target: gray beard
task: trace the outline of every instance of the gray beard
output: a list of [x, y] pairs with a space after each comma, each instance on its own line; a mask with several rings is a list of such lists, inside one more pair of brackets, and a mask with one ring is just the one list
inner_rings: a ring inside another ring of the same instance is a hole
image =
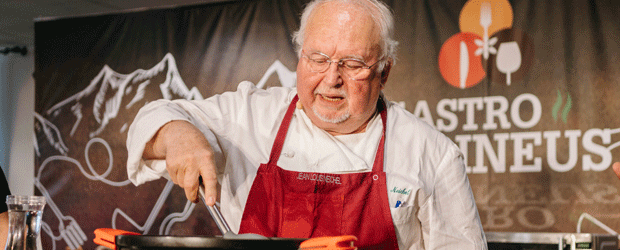
[[336, 124], [346, 121], [349, 117], [350, 119], [350, 114], [348, 111], [346, 112], [342, 115], [341, 116], [332, 118], [326, 117], [319, 113], [315, 108], [316, 107], [312, 107], [312, 110], [315, 115], [321, 120], [324, 122]]

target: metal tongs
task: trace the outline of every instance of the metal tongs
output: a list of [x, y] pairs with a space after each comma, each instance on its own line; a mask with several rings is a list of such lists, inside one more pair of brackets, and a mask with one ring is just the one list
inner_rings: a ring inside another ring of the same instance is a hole
[[199, 188], [199, 194], [200, 198], [207, 208], [213, 220], [214, 220], [224, 239], [268, 239], [267, 237], [257, 234], [237, 234], [232, 231], [231, 230], [228, 224], [220, 212], [216, 204], [212, 206], [207, 205], [205, 198], [204, 187], [201, 181]]
[[215, 222], [222, 235], [226, 235], [227, 233], [231, 232], [231, 230], [229, 226], [220, 212], [216, 204], [212, 206], [207, 205], [205, 198], [204, 188], [205, 187], [201, 184], [199, 188], [199, 194], [200, 198], [207, 208], [211, 216]]

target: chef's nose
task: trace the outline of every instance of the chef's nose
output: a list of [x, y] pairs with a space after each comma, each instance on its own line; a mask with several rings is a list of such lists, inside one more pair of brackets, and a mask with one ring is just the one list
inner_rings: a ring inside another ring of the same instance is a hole
[[343, 80], [341, 71], [339, 66], [336, 62], [329, 64], [329, 67], [325, 73], [326, 74], [324, 80], [327, 83], [334, 86], [339, 85], [341, 85]]

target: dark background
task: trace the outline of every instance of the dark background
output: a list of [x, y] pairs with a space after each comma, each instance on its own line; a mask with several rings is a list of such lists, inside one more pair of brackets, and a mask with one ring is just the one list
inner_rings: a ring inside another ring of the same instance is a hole
[[[125, 144], [127, 128], [140, 107], [150, 101], [162, 98], [200, 99], [234, 89], [240, 81], [247, 80], [257, 83], [264, 77], [269, 77], [264, 87], [283, 85], [279, 79], [284, 73], [268, 70], [278, 61], [290, 71], [295, 71], [297, 61], [290, 35], [298, 28], [300, 13], [306, 1], [266, 0], [212, 4], [128, 13], [35, 22], [36, 142], [35, 179], [37, 193], [47, 195], [49, 202], [44, 214], [43, 240], [45, 249], [63, 248], [67, 243], [62, 236], [82, 230], [88, 239], [79, 245], [92, 249], [95, 228], [112, 227], [146, 234], [213, 235], [218, 233], [205, 208], [188, 204], [180, 187], [166, 188], [167, 181], [162, 179], [136, 187], [127, 182]], [[395, 1], [386, 1], [394, 10], [396, 18], [396, 38], [400, 43], [397, 59], [384, 92], [389, 100], [399, 102], [415, 114], [426, 103], [434, 124], [439, 118], [436, 105], [443, 99], [482, 98], [501, 95], [510, 103], [522, 94], [532, 94], [541, 102], [541, 120], [533, 128], [519, 129], [511, 120], [512, 128], [484, 130], [485, 110], [475, 110], [474, 122], [481, 127], [473, 131], [463, 130], [466, 118], [465, 111], [454, 111], [459, 121], [456, 130], [444, 131], [449, 137], [482, 135], [490, 139], [493, 153], [497, 154], [500, 144], [493, 137], [528, 132], [560, 131], [562, 136], [556, 141], [557, 161], [564, 164], [570, 158], [567, 131], [579, 131], [576, 166], [565, 172], [554, 171], [547, 164], [547, 139], [533, 146], [534, 156], [542, 160], [541, 170], [530, 173], [510, 172], [514, 159], [513, 139], [508, 139], [506, 145], [506, 173], [494, 172], [487, 151], [482, 158], [488, 172], [469, 174], [485, 231], [575, 232], [577, 220], [582, 213], [589, 213], [613, 229], [620, 228], [620, 183], [609, 167], [595, 171], [583, 171], [583, 155], [591, 155], [594, 162], [602, 162], [601, 157], [584, 149], [582, 139], [585, 132], [598, 129], [612, 133], [610, 142], [595, 136], [593, 141], [611, 152], [613, 161], [620, 161], [619, 151], [614, 145], [620, 138], [613, 129], [618, 128], [620, 104], [620, 17], [620, 4], [615, 1], [489, 1], [511, 5], [512, 11], [512, 27], [490, 35], [501, 41], [517, 41], [521, 47], [522, 67], [514, 73], [511, 85], [506, 85], [504, 74], [493, 68], [495, 57], [482, 62], [487, 75], [472, 88], [462, 89], [451, 86], [442, 78], [438, 64], [440, 52], [446, 41], [462, 32], [459, 23], [465, 4], [480, 4], [476, 1]], [[467, 145], [468, 167], [474, 167], [478, 158], [475, 142]], [[532, 107], [524, 104], [519, 111], [524, 120], [532, 115]], [[582, 232], [604, 232], [590, 223], [583, 223]], [[185, 211], [189, 218], [172, 222], [174, 216]], [[201, 95], [189, 94], [193, 87]], [[558, 102], [561, 111], [554, 112]], [[131, 223], [122, 213], [136, 222]]]

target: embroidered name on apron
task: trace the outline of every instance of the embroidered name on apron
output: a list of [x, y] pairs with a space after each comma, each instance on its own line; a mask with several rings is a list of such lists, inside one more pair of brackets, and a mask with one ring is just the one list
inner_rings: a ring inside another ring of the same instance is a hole
[[341, 185], [340, 177], [336, 176], [314, 173], [300, 173], [297, 177], [298, 180], [305, 180], [323, 182], [333, 184]]

